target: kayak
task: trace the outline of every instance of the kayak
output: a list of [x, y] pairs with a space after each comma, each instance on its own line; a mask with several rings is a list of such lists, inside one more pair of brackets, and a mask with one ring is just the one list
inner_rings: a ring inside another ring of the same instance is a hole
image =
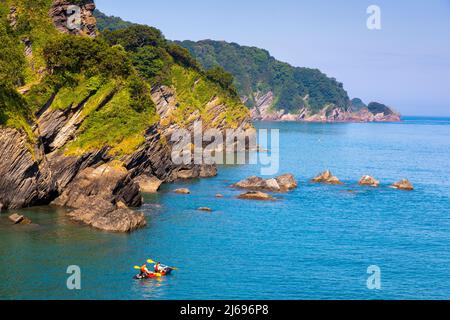
[[163, 277], [168, 275], [172, 273], [173, 269], [169, 267], [165, 267], [161, 272], [157, 273], [153, 272], [145, 275], [141, 275], [139, 274], [134, 277], [134, 279], [141, 280], [147, 279], [151, 279]]

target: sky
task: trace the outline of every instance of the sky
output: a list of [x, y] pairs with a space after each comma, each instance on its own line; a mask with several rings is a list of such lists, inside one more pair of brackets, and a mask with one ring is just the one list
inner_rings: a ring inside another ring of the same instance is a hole
[[[358, 97], [367, 103], [374, 101], [385, 103], [405, 115], [450, 116], [450, 0], [398, 0], [394, 1], [384, 0], [239, 0], [157, 0], [96, 0], [97, 8], [107, 14], [118, 16], [126, 20], [158, 27], [170, 40], [222, 40], [266, 49], [276, 58], [295, 66], [316, 68], [343, 83], [351, 98]], [[371, 5], [377, 5], [381, 11], [381, 30], [368, 30], [367, 25], [367, 8]]]

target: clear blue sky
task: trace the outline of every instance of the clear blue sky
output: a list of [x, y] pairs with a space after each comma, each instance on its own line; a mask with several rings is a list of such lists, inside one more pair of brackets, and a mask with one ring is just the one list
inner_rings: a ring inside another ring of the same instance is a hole
[[[343, 82], [351, 97], [361, 97], [365, 102], [379, 101], [394, 107], [405, 115], [431, 115], [450, 116], [450, 0], [409, 1], [403, 0], [326, 0], [303, 1], [297, 0], [169, 0], [159, 1], [137, 0], [96, 0], [97, 6], [101, 11], [135, 22], [154, 26], [162, 30], [167, 38], [173, 40], [199, 40], [206, 39], [223, 40], [267, 49], [278, 59], [294, 65], [317, 68]], [[372, 3], [381, 7], [382, 31], [369, 31], [366, 26], [366, 9]]]

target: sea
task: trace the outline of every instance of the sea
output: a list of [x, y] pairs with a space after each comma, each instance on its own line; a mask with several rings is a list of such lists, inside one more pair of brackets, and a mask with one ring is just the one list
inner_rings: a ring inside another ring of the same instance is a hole
[[[254, 124], [259, 129], [279, 130], [279, 168], [277, 175], [292, 173], [300, 183], [296, 190], [283, 194], [274, 194], [276, 201], [252, 201], [236, 199], [241, 191], [229, 187], [240, 180], [261, 173], [261, 165], [222, 165], [217, 177], [165, 184], [157, 195], [145, 195], [145, 204], [140, 209], [147, 217], [148, 227], [130, 234], [114, 234], [102, 232], [71, 222], [62, 208], [38, 207], [14, 211], [29, 217], [34, 223], [29, 226], [12, 226], [7, 217], [10, 212], [0, 214], [0, 299], [99, 299], [103, 300], [220, 299], [334, 300], [349, 299], [353, 300], [450, 299], [450, 118], [405, 117], [402, 123], [347, 123], [325, 124], [268, 122]], [[148, 258], [177, 268], [172, 275], [159, 279], [133, 280], [137, 272], [133, 267], [142, 265]], [[328, 168], [345, 184], [337, 186], [311, 183], [310, 179]], [[358, 186], [358, 182], [362, 175], [372, 175], [382, 183], [379, 188]], [[408, 178], [415, 187], [415, 191], [403, 191], [390, 188], [391, 183]], [[190, 195], [175, 194], [173, 190], [184, 187], [192, 190]], [[210, 207], [213, 212], [199, 212], [198, 207]]]

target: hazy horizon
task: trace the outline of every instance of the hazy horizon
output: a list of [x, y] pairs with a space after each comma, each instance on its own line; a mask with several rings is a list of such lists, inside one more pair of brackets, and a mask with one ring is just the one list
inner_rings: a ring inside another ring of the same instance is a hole
[[[117, 0], [96, 0], [97, 8], [106, 14], [117, 16], [132, 22], [151, 25], [160, 29], [168, 39], [197, 41], [208, 39], [237, 43], [241, 45], [254, 46], [267, 50], [276, 58], [294, 66], [316, 68], [343, 83], [351, 98], [358, 97], [367, 103], [375, 101], [387, 104], [406, 116], [450, 116], [450, 40], [450, 0], [437, 0], [426, 3], [417, 1], [409, 2], [403, 0], [391, 4], [387, 0], [377, 1], [355, 0], [334, 2], [322, 0], [311, 2], [289, 0], [271, 1], [259, 1], [251, 0], [243, 2], [232, 0], [226, 2], [199, 0], [192, 2], [173, 0], [169, 2], [150, 2], [139, 0], [130, 0], [125, 3]], [[369, 30], [365, 24], [369, 16], [366, 12], [368, 5], [377, 4], [381, 9], [381, 30]]]

